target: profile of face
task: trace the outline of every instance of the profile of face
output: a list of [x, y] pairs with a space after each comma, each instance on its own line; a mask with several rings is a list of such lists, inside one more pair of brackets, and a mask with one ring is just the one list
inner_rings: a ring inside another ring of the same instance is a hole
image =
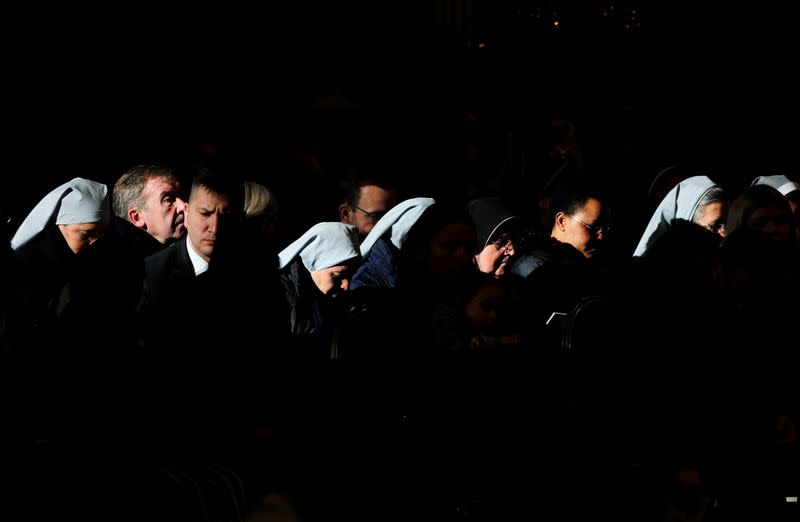
[[581, 208], [571, 214], [560, 212], [556, 214], [555, 221], [551, 235], [559, 241], [572, 245], [587, 258], [592, 258], [602, 245], [605, 240], [609, 229], [605, 221], [604, 204], [598, 199], [589, 197]]
[[360, 188], [360, 194], [358, 200], [355, 204], [351, 205], [344, 203], [339, 207], [340, 217], [341, 222], [348, 224], [354, 225], [358, 231], [359, 237], [361, 240], [371, 231], [375, 224], [394, 204], [394, 193], [376, 185], [366, 185]]
[[476, 240], [474, 227], [468, 224], [455, 222], [446, 224], [431, 240], [429, 251], [425, 254], [428, 270], [433, 279], [448, 284], [456, 284], [466, 279], [474, 270], [472, 262], [472, 254]]
[[507, 232], [498, 234], [475, 257], [478, 268], [481, 272], [492, 274], [498, 277], [504, 275], [507, 266], [512, 257], [516, 255], [516, 252], [513, 237]]
[[131, 208], [128, 214], [129, 220], [135, 225], [145, 230], [162, 244], [180, 238], [185, 232], [184, 224], [186, 204], [179, 196], [179, 187], [175, 184], [162, 177], [149, 177], [146, 182], [142, 194], [143, 204], [140, 209]]
[[498, 316], [504, 304], [507, 297], [506, 293], [498, 281], [494, 284], [482, 284], [477, 290], [469, 299], [465, 307], [465, 313], [473, 328], [482, 333], [489, 333], [496, 325]]
[[746, 228], [758, 230], [762, 232], [775, 241], [784, 242], [789, 240], [794, 232], [792, 225], [792, 218], [780, 209], [771, 205], [759, 208], [750, 214], [745, 223]]
[[695, 214], [694, 222], [702, 226], [708, 230], [722, 237], [726, 236], [726, 230], [725, 226], [730, 206], [727, 201], [715, 201], [698, 208]]
[[318, 288], [323, 294], [331, 297], [335, 297], [348, 290], [352, 273], [352, 267], [345, 265], [335, 266], [310, 272], [312, 279]]
[[205, 261], [209, 261], [219, 241], [225, 237], [238, 214], [238, 209], [233, 206], [228, 195], [214, 193], [201, 186], [191, 195], [186, 212], [185, 223], [189, 241], [194, 249]]
[[107, 223], [101, 222], [96, 223], [74, 224], [65, 224], [57, 225], [72, 252], [76, 254], [84, 250], [97, 241], [104, 233], [108, 227]]

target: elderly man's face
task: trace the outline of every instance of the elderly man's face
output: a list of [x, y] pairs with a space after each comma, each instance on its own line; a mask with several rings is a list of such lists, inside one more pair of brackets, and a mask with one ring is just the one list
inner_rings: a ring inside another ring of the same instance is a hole
[[141, 210], [141, 216], [143, 223], [143, 228], [160, 242], [165, 243], [180, 238], [185, 231], [184, 221], [186, 203], [179, 197], [179, 187], [165, 178], [157, 177], [151, 177], [146, 182], [143, 192], [143, 206]]
[[209, 261], [219, 240], [225, 233], [238, 209], [232, 207], [230, 197], [226, 195], [213, 193], [201, 187], [191, 196], [188, 206], [185, 222], [189, 241], [194, 249], [205, 261]]
[[100, 238], [108, 227], [107, 223], [101, 222], [96, 223], [74, 224], [63, 224], [58, 226], [70, 249], [76, 254], [88, 247]]

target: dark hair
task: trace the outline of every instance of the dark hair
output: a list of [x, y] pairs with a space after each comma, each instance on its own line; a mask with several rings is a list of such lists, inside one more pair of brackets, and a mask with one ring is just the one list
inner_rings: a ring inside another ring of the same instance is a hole
[[575, 180], [571, 182], [565, 182], [558, 185], [553, 189], [549, 196], [550, 225], [554, 223], [556, 215], [560, 212], [571, 215], [578, 211], [585, 205], [589, 198], [594, 198], [605, 202], [605, 198], [600, 189], [594, 184], [584, 180]]
[[344, 191], [343, 202], [350, 206], [351, 208], [358, 205], [361, 195], [361, 189], [366, 186], [377, 186], [385, 190], [392, 192], [396, 191], [395, 186], [386, 179], [375, 177], [364, 177], [352, 180], [346, 185], [346, 187]]
[[231, 200], [232, 206], [242, 212], [244, 205], [244, 185], [242, 180], [234, 177], [223, 176], [204, 167], [197, 169], [193, 178], [191, 192], [189, 198], [190, 202], [200, 187], [215, 194], [228, 196]]

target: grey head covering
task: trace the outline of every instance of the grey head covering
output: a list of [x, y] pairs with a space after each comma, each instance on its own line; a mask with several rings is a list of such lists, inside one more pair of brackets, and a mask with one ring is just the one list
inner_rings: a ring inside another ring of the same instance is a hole
[[21, 248], [43, 231], [46, 226], [52, 222], [59, 225], [103, 222], [108, 223], [110, 219], [110, 209], [107, 185], [82, 178], [75, 178], [48, 193], [30, 212], [12, 238], [11, 245], [14, 250]]
[[404, 241], [409, 231], [419, 218], [426, 208], [435, 203], [434, 198], [418, 197], [406, 200], [398, 204], [388, 211], [374, 226], [361, 245], [361, 254], [365, 259], [376, 241], [388, 233], [391, 241], [397, 248], [401, 248]]
[[349, 260], [360, 257], [358, 242], [357, 230], [354, 226], [337, 222], [322, 222], [313, 226], [299, 238], [279, 253], [279, 269], [285, 268], [299, 255], [306, 270], [311, 272], [339, 265]]
[[691, 221], [699, 203], [708, 191], [719, 186], [707, 176], [693, 176], [684, 180], [677, 185], [666, 195], [653, 214], [634, 253], [634, 257], [642, 256], [652, 244], [666, 232], [677, 219]]
[[796, 190], [800, 189], [800, 184], [792, 180], [785, 175], [769, 175], [767, 176], [762, 176], [758, 177], [752, 182], [751, 186], [759, 185], [761, 184], [770, 186], [778, 190], [784, 196]]
[[471, 217], [476, 226], [477, 236], [477, 240], [476, 244], [479, 245], [481, 250], [488, 245], [490, 240], [501, 226], [517, 218], [505, 205], [500, 197], [486, 197], [473, 200], [468, 203], [466, 210]]

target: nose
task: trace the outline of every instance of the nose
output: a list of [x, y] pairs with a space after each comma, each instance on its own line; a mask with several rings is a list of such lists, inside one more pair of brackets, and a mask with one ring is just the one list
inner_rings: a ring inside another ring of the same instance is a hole
[[184, 200], [183, 200], [179, 197], [176, 197], [175, 205], [177, 213], [184, 213], [185, 215], [188, 205]]
[[515, 254], [515, 246], [513, 240], [510, 240], [505, 250], [506, 255], [510, 256], [514, 256]]
[[208, 219], [208, 231], [211, 233], [216, 233], [218, 228], [219, 222], [219, 216], [216, 214], [212, 214]]

